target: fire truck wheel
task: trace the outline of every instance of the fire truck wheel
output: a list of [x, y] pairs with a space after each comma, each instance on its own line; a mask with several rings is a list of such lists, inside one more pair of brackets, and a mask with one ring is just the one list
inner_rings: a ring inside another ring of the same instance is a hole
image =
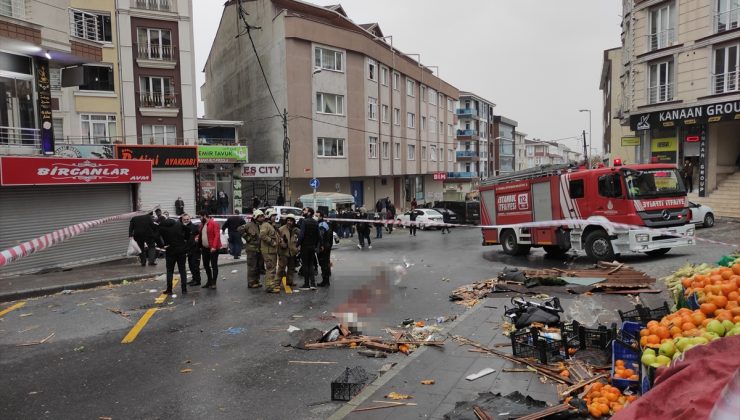
[[671, 248], [660, 248], [662, 249], [658, 249], [645, 252], [647, 255], [652, 256], [658, 256], [663, 255], [669, 252]]
[[585, 250], [588, 256], [593, 259], [599, 261], [613, 261], [615, 257], [615, 254], [608, 235], [604, 230], [597, 230], [588, 234], [585, 241]]
[[509, 229], [502, 232], [500, 239], [504, 252], [509, 255], [514, 255], [514, 256], [527, 254], [530, 250], [530, 246], [527, 246], [518, 244], [514, 231]]

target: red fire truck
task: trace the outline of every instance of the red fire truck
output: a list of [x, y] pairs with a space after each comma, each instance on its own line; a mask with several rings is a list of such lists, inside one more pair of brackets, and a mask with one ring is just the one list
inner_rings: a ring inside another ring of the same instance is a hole
[[[505, 253], [512, 255], [526, 255], [532, 247], [543, 247], [548, 254], [562, 254], [572, 248], [578, 251], [585, 251], [592, 259], [612, 261], [616, 255], [627, 252], [643, 252], [649, 255], [663, 255], [673, 247], [694, 245], [694, 226], [689, 223], [689, 213], [685, 187], [676, 166], [666, 164], [642, 164], [592, 169], [579, 169], [564, 165], [550, 165], [483, 180], [480, 185], [481, 209], [481, 224], [486, 227], [482, 227], [483, 245], [501, 244]], [[500, 226], [573, 219], [567, 223], [538, 227]]]

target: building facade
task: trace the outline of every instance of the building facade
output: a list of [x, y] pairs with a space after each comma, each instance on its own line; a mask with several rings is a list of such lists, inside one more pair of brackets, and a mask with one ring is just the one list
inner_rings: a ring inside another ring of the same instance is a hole
[[452, 172], [448, 176], [445, 187], [449, 189], [454, 189], [463, 193], [467, 193], [476, 188], [480, 179], [488, 178], [491, 159], [490, 153], [492, 137], [493, 112], [496, 104], [470, 92], [460, 92], [458, 107], [455, 111], [457, 118], [457, 125], [455, 131], [455, 138], [457, 142], [455, 154], [456, 163]]
[[622, 74], [622, 48], [614, 48], [604, 51], [602, 70], [599, 87], [603, 96], [603, 105], [602, 114], [603, 126], [602, 141], [603, 153], [602, 157], [604, 161], [612, 163], [614, 159], [620, 159], [623, 164], [636, 163], [640, 141], [628, 125], [623, 125], [619, 122], [623, 117], [621, 108], [624, 100], [620, 78]]
[[[421, 202], [441, 198], [442, 180], [434, 181], [434, 173], [453, 173], [455, 154], [455, 103], [459, 93], [457, 89], [434, 75], [432, 71], [393, 47], [391, 37], [385, 37], [377, 24], [357, 25], [348, 18], [341, 5], [323, 7], [292, 0], [241, 1], [248, 23], [262, 29], [250, 31], [260, 60], [253, 52], [248, 34], [237, 35], [244, 31], [245, 25], [237, 20], [238, 2], [230, 1], [225, 4], [221, 22], [205, 66], [206, 80], [202, 92], [207, 118], [246, 121], [239, 134], [250, 147], [250, 164], [282, 164], [285, 157], [286, 199], [291, 200], [311, 191], [309, 180], [316, 177], [320, 182], [319, 191], [350, 193], [358, 206], [372, 206], [378, 198], [390, 197], [399, 209], [414, 198]], [[287, 110], [287, 143], [281, 116]]]
[[738, 28], [740, 12], [737, 2], [721, 0], [624, 0], [623, 5], [622, 64], [619, 72], [622, 95], [622, 103], [617, 113], [639, 138], [635, 160], [639, 162], [660, 162], [681, 165], [685, 159], [691, 160], [697, 169], [695, 179], [701, 197], [715, 190], [722, 179], [735, 172], [740, 154], [740, 80], [739, 66], [740, 32]]
[[520, 171], [527, 168], [526, 149], [526, 138], [527, 134], [519, 131], [515, 131], [515, 171]]
[[515, 169], [515, 134], [518, 123], [515, 121], [503, 116], [498, 115], [493, 118], [493, 128], [494, 146], [489, 155], [493, 158], [489, 164], [489, 174], [492, 176], [513, 172]]

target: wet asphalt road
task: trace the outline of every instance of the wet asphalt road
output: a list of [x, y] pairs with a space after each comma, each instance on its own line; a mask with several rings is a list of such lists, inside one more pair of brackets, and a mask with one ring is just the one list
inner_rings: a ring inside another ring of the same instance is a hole
[[[400, 360], [404, 355], [392, 355], [387, 359], [368, 359], [349, 349], [299, 350], [282, 346], [289, 341], [288, 327], [327, 329], [339, 322], [330, 316], [352, 291], [377, 279], [382, 271], [388, 273], [388, 286], [362, 330], [367, 335], [385, 335], [382, 328], [397, 325], [405, 318], [423, 319], [462, 313], [463, 308], [448, 301], [449, 292], [455, 287], [495, 276], [504, 266], [539, 267], [588, 264], [585, 259], [551, 260], [535, 249], [529, 257], [507, 257], [497, 247], [481, 248], [479, 229], [455, 229], [451, 235], [442, 235], [437, 231], [420, 232], [414, 239], [402, 230], [375, 242], [372, 250], [360, 250], [348, 239], [333, 253], [334, 275], [331, 289], [277, 296], [246, 288], [245, 264], [223, 267], [217, 291], [194, 289], [185, 297], [169, 298], [160, 305], [154, 303], [165, 282], [153, 280], [35, 299], [0, 318], [0, 396], [0, 419], [65, 419], [69, 418], [156, 419], [319, 419], [328, 417], [341, 403], [330, 402], [330, 382], [348, 366], [362, 366], [373, 373], [384, 363]], [[664, 276], [687, 262], [714, 262], [731, 249], [716, 245], [673, 251], [663, 257], [625, 256], [622, 260], [655, 276]], [[719, 222], [713, 229], [699, 230], [697, 235], [734, 243], [740, 232], [740, 223]], [[121, 344], [122, 339], [148, 308], [159, 308], [132, 344]], [[332, 364], [293, 364], [288, 361], [324, 361]], [[23, 346], [53, 335], [43, 344]]]

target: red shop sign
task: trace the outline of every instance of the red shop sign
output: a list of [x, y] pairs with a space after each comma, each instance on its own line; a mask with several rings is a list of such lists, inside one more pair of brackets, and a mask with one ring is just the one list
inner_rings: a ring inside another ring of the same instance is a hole
[[152, 162], [148, 160], [92, 159], [84, 159], [32, 157], [13, 157], [5, 156], [0, 158], [0, 185], [7, 186], [38, 185], [108, 184], [117, 183], [128, 183], [151, 182], [152, 178]]

